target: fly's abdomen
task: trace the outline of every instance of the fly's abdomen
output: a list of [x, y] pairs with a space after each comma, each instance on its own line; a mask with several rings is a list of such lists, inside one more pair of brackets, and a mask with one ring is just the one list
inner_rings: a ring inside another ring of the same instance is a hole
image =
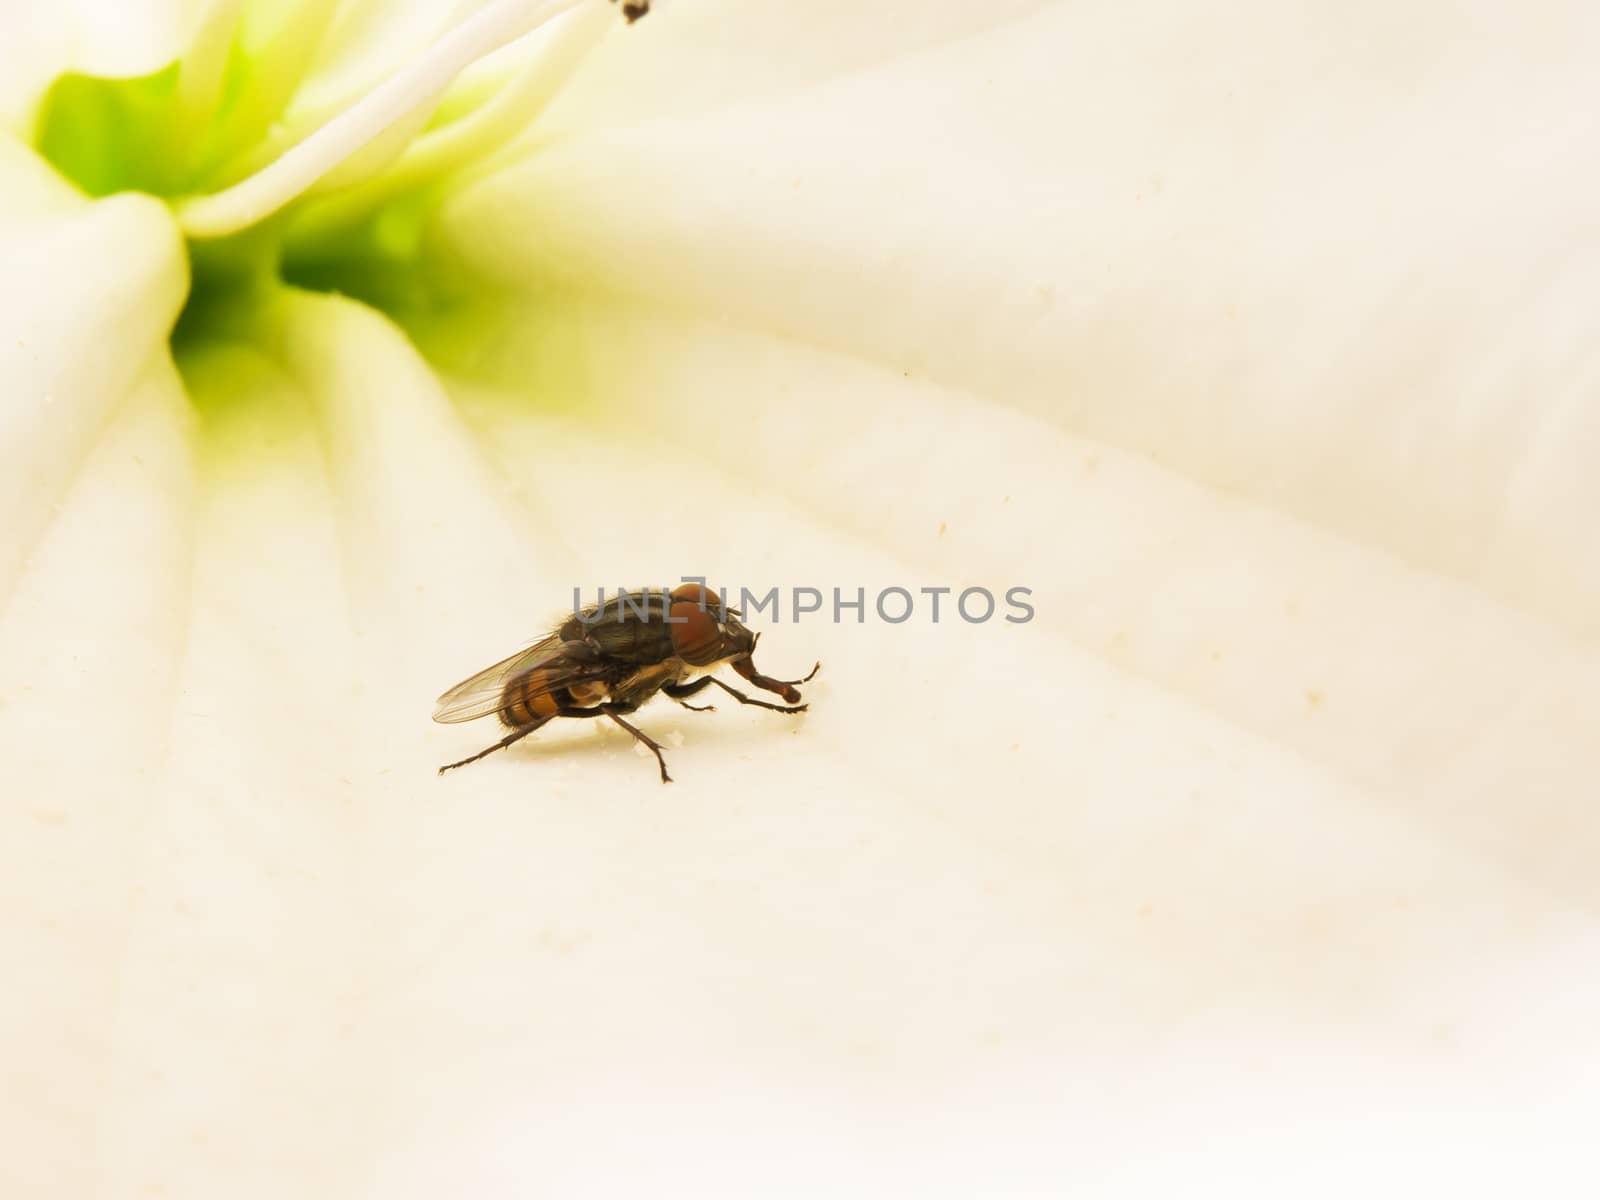
[[560, 714], [563, 709], [587, 708], [603, 703], [610, 694], [605, 682], [594, 680], [565, 683], [558, 682], [559, 675], [571, 673], [543, 668], [536, 668], [513, 677], [506, 685], [502, 700], [501, 717], [508, 726], [519, 729], [537, 726]]
[[562, 702], [552, 693], [548, 672], [540, 667], [512, 677], [505, 686], [501, 711], [502, 719], [513, 728], [523, 728], [540, 724], [557, 714]]

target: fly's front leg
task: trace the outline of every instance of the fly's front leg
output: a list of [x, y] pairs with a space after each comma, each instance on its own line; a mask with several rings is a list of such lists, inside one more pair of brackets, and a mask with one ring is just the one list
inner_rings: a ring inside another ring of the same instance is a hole
[[715, 705], [696, 706], [684, 702], [687, 697], [697, 694], [714, 680], [708, 675], [688, 684], [671, 684], [663, 685], [662, 692], [690, 711], [707, 712], [715, 711]]
[[[769, 703], [751, 698], [715, 677], [708, 676], [707, 679], [723, 689], [735, 698], [742, 704], [754, 706], [781, 713], [798, 713], [807, 711], [808, 705], [802, 704], [791, 707], [787, 707]], [[795, 692], [795, 698], [799, 699], [799, 694]]]
[[[791, 705], [797, 705], [801, 698], [800, 694], [796, 688], [797, 684], [809, 682], [820, 669], [820, 661], [816, 664], [811, 672], [802, 679], [790, 681], [777, 680], [757, 672], [751, 659], [745, 658], [735, 661], [731, 664], [736, 672], [759, 688], [779, 695]], [[744, 703], [761, 703], [742, 697]]]

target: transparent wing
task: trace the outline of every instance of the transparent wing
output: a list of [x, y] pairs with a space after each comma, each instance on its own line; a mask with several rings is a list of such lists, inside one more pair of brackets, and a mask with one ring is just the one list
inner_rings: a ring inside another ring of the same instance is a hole
[[[433, 720], [442, 723], [459, 723], [475, 719], [502, 710], [505, 683], [514, 676], [561, 658], [562, 640], [556, 635], [552, 635], [508, 657], [453, 686], [439, 697]], [[552, 679], [550, 686], [566, 682], [566, 679]]]

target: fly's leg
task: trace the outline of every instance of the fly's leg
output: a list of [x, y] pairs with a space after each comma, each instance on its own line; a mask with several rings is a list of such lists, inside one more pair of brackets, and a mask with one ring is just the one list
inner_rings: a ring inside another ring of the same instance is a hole
[[663, 685], [662, 692], [690, 711], [707, 712], [715, 711], [715, 705], [697, 706], [685, 703], [686, 697], [697, 694], [714, 680], [708, 675], [688, 684], [673, 684]]
[[684, 684], [664, 684], [661, 689], [666, 695], [675, 699], [681, 699], [698, 693], [714, 680], [712, 676], [706, 675], [690, 683]]
[[743, 693], [711, 675], [705, 678], [720, 687], [731, 695], [742, 704], [755, 706], [777, 712], [794, 714], [807, 711], [808, 705], [804, 704], [788, 707], [773, 704], [751, 698]]
[[[662, 783], [671, 782], [662, 752], [664, 748], [636, 727], [624, 720], [609, 705], [601, 709], [609, 719], [631, 734], [653, 752], [658, 761]], [[625, 711], [632, 711], [631, 707]]]
[[[780, 681], [758, 673], [749, 657], [733, 661], [731, 665], [736, 672], [759, 688], [779, 695], [791, 705], [797, 704], [801, 698], [800, 693], [795, 689], [797, 684], [808, 682], [820, 669], [820, 661], [816, 664], [811, 672], [803, 679], [791, 681]], [[746, 699], [745, 703], [756, 703]]]
[[498, 750], [506, 748], [535, 731], [544, 722], [539, 722], [514, 731], [499, 742], [471, 756], [438, 768], [438, 774], [475, 762]]
[[662, 782], [667, 783], [672, 781], [666, 767], [661, 746], [642, 731], [622, 719], [619, 714], [635, 712], [639, 706], [638, 702], [610, 704], [586, 708], [564, 707], [557, 711], [557, 716], [584, 718], [606, 717], [627, 731], [653, 752], [658, 761]]

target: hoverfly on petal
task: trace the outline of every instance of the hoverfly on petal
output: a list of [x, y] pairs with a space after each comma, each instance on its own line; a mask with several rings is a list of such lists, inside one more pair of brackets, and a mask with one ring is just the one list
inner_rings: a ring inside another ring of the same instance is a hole
[[[459, 683], [440, 696], [433, 720], [455, 724], [494, 714], [512, 731], [497, 743], [469, 757], [440, 767], [440, 773], [471, 763], [520, 740], [556, 718], [606, 718], [623, 728], [656, 756], [663, 784], [671, 781], [660, 744], [624, 719], [660, 692], [693, 711], [712, 711], [686, 701], [713, 683], [743, 704], [789, 714], [807, 711], [796, 685], [808, 682], [820, 668], [820, 662], [801, 680], [781, 681], [758, 673], [751, 657], [759, 636], [742, 625], [739, 610], [726, 608], [717, 593], [695, 582], [671, 590], [649, 589], [622, 592], [571, 615], [544, 639]], [[781, 697], [785, 706], [753, 699], [710, 673], [726, 665], [755, 686]]]

